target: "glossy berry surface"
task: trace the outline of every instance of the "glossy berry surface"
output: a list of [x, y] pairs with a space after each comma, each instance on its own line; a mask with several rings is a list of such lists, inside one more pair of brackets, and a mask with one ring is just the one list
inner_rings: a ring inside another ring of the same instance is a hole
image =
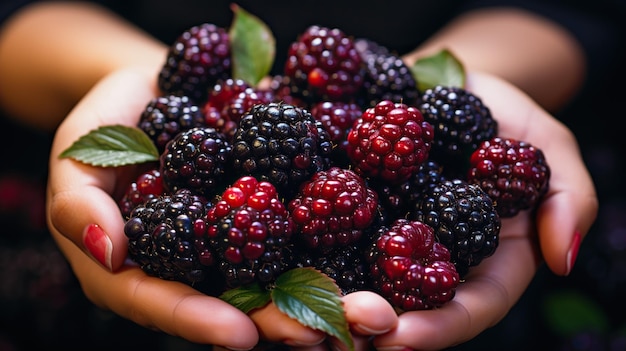
[[139, 175], [136, 180], [129, 185], [118, 205], [122, 214], [125, 219], [128, 219], [132, 210], [136, 207], [156, 197], [167, 194], [163, 186], [162, 177], [160, 171], [157, 169], [153, 169]]

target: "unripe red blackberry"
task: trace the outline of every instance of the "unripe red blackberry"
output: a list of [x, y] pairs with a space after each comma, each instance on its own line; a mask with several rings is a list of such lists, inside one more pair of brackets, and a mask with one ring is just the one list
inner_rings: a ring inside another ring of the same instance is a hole
[[323, 101], [313, 105], [311, 112], [315, 119], [321, 122], [329, 133], [331, 140], [335, 144], [331, 156], [331, 160], [335, 166], [347, 167], [350, 163], [347, 153], [347, 136], [355, 121], [360, 118], [363, 112], [362, 108], [355, 103]]
[[468, 173], [468, 182], [479, 185], [494, 201], [496, 209], [501, 217], [513, 217], [522, 210], [531, 209], [538, 203], [549, 189], [550, 169], [542, 151], [527, 142], [508, 138], [496, 137], [490, 140], [483, 142], [470, 158], [470, 169]]
[[296, 238], [312, 249], [318, 250], [354, 244], [362, 237], [363, 233], [376, 219], [378, 204], [377, 194], [368, 186], [362, 178], [351, 170], [333, 167], [325, 171], [319, 171], [301, 185], [299, 191], [287, 205], [292, 218], [299, 231]]
[[433, 139], [433, 127], [423, 117], [418, 108], [387, 100], [379, 102], [375, 107], [366, 109], [360, 118], [355, 122], [348, 135], [348, 143], [347, 152], [356, 173], [366, 178], [375, 178], [391, 184], [399, 184], [409, 179], [413, 173], [417, 172], [421, 164], [427, 160]]
[[190, 100], [187, 96], [167, 95], [154, 98], [150, 101], [142, 113], [137, 126], [148, 135], [155, 145], [160, 154], [164, 151], [166, 144], [178, 134], [183, 131], [198, 127], [205, 127], [204, 117], [198, 105]]
[[213, 128], [193, 128], [177, 135], [167, 146], [160, 158], [160, 167], [165, 187], [171, 192], [186, 188], [206, 197], [211, 198], [217, 190], [220, 190], [228, 184], [232, 172], [231, 159], [232, 148], [225, 136]]
[[211, 245], [218, 255], [219, 261], [218, 266], [226, 281], [228, 287], [233, 288], [250, 284], [256, 282], [266, 285], [271, 284], [280, 274], [286, 270], [291, 262], [288, 249], [294, 229], [293, 223], [284, 204], [280, 201], [275, 187], [267, 181], [258, 181], [255, 177], [245, 176], [238, 179], [222, 193], [221, 198], [206, 214], [207, 234], [210, 240]]
[[164, 64], [158, 76], [158, 86], [164, 93], [188, 96], [197, 103], [201, 103], [206, 100], [209, 89], [219, 80], [229, 78], [231, 74], [231, 52], [229, 35], [225, 29], [209, 23], [203, 23], [185, 30], [170, 47]]
[[446, 247], [436, 241], [432, 227], [418, 221], [410, 221], [406, 219], [397, 219], [388, 227], [384, 226], [379, 229], [377, 235], [369, 253], [370, 271], [375, 289], [393, 305], [402, 310], [422, 310], [435, 308], [441, 306], [452, 299], [460, 282], [460, 277], [450, 259], [450, 254]]
[[337, 28], [328, 28], [314, 25], [307, 28], [291, 45], [288, 51], [286, 63], [284, 67], [284, 75], [290, 78], [292, 90], [292, 95], [302, 98], [312, 103], [324, 100], [335, 101], [348, 101], [353, 98], [362, 86], [364, 73], [362, 59], [354, 46], [354, 39]]
[[124, 219], [128, 219], [132, 210], [136, 207], [143, 204], [147, 201], [159, 196], [165, 195], [166, 191], [163, 185], [161, 172], [157, 169], [152, 169], [139, 175], [136, 180], [129, 185], [118, 205]]

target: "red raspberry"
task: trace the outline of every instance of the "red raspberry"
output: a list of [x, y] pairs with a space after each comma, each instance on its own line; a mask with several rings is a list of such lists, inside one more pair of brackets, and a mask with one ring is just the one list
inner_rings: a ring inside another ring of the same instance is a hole
[[363, 230], [369, 227], [374, 221], [378, 207], [377, 194], [367, 186], [364, 180], [351, 170], [333, 167], [325, 171], [320, 171], [313, 175], [311, 179], [303, 183], [298, 194], [289, 202], [288, 207], [294, 222], [302, 232], [300, 237], [308, 247], [319, 249], [348, 245], [354, 243], [362, 236]]
[[418, 108], [384, 99], [374, 107], [368, 108], [354, 124], [348, 135], [348, 144], [347, 151], [356, 172], [361, 176], [374, 178], [394, 184], [399, 184], [409, 179], [411, 175], [418, 171], [421, 164], [427, 160], [433, 139], [434, 131], [432, 125], [425, 121]]
[[433, 228], [421, 222], [398, 219], [389, 227], [380, 227], [378, 235], [370, 251], [369, 260], [373, 283], [380, 294], [391, 302], [394, 306], [403, 310], [419, 310], [430, 309], [441, 306], [452, 299], [460, 282], [460, 278], [454, 265], [450, 260], [450, 254], [446, 247], [435, 241]]
[[470, 168], [468, 174], [468, 182], [479, 185], [494, 201], [496, 210], [501, 217], [513, 217], [522, 210], [530, 209], [536, 205], [546, 193], [549, 187], [550, 169], [542, 151], [527, 142], [508, 138], [495, 137], [490, 140], [484, 141], [472, 155], [470, 161]]

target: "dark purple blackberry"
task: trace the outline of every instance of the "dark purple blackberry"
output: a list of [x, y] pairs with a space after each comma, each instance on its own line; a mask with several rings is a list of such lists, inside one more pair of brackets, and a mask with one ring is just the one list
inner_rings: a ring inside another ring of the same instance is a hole
[[362, 60], [354, 45], [354, 39], [337, 28], [328, 28], [314, 25], [307, 28], [289, 48], [286, 63], [284, 67], [284, 75], [290, 78], [291, 94], [304, 99], [309, 103], [313, 103], [321, 101], [350, 101], [360, 89], [363, 83], [364, 69]]
[[213, 128], [194, 128], [178, 134], [166, 147], [160, 158], [160, 170], [162, 174], [164, 186], [171, 192], [186, 188], [209, 198], [228, 184], [230, 172], [232, 148], [224, 135]]
[[166, 144], [178, 134], [181, 132], [192, 128], [205, 126], [204, 117], [200, 110], [200, 107], [191, 101], [187, 96], [166, 95], [154, 98], [148, 104], [142, 113], [137, 126], [146, 133], [154, 143], [160, 154], [164, 151]]
[[231, 74], [231, 52], [229, 35], [225, 29], [209, 23], [204, 23], [185, 30], [170, 47], [166, 60], [158, 76], [158, 86], [164, 93], [188, 96], [197, 103], [203, 102], [207, 97], [209, 89], [219, 80], [229, 78]]
[[255, 177], [245, 176], [240, 178], [224, 191], [219, 200], [206, 214], [207, 233], [211, 244], [219, 258], [218, 268], [223, 275], [229, 288], [234, 288], [251, 284], [256, 282], [266, 286], [274, 282], [277, 277], [288, 268], [291, 261], [288, 251], [294, 227], [293, 223], [285, 206], [279, 199], [275, 187], [267, 181], [258, 181]]
[[256, 104], [241, 119], [233, 140], [233, 159], [234, 169], [242, 175], [251, 175], [260, 180], [266, 180], [272, 183], [284, 197], [288, 197], [296, 192], [301, 183], [319, 171], [327, 169], [330, 164], [330, 155], [333, 145], [327, 132], [321, 122], [317, 121], [308, 111], [292, 105], [282, 103]]
[[201, 197], [195, 195], [187, 189], [183, 189], [171, 195], [165, 195], [148, 200], [145, 204], [137, 206], [132, 212], [124, 227], [124, 231], [129, 240], [128, 245], [129, 257], [139, 265], [147, 274], [165, 279], [178, 281], [193, 285], [202, 281], [215, 269], [216, 257], [206, 237], [206, 228], [204, 217], [211, 204]]
[[361, 103], [364, 108], [372, 107], [382, 100], [390, 100], [396, 102], [400, 102], [412, 106], [417, 105], [419, 94], [416, 81], [411, 70], [404, 62], [400, 56], [391, 52], [384, 47], [370, 40], [360, 39], [356, 41], [355, 46], [361, 55], [365, 68], [365, 72], [363, 84], [363, 102]]
[[489, 109], [478, 96], [462, 88], [456, 87], [437, 86], [425, 91], [420, 98], [419, 109], [423, 115], [425, 120], [434, 127], [434, 138], [429, 156], [434, 160], [445, 166], [449, 178], [457, 177], [464, 178], [469, 167], [469, 159], [474, 150], [484, 141], [495, 137], [498, 133], [498, 122], [493, 118]]
[[433, 228], [436, 239], [450, 250], [452, 260], [462, 278], [471, 267], [478, 265], [483, 259], [492, 255], [498, 246], [501, 220], [490, 197], [478, 185], [470, 184], [463, 180], [454, 179], [441, 182], [432, 187], [420, 197], [413, 209], [409, 214], [408, 218], [422, 222]]

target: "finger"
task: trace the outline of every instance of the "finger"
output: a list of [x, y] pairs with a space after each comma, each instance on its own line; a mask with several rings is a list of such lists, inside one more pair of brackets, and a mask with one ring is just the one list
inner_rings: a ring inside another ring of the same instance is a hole
[[[510, 235], [502, 240], [494, 255], [482, 261], [480, 265], [473, 268], [458, 288], [455, 297], [438, 309], [406, 312], [399, 316], [398, 326], [388, 333], [374, 338], [374, 346], [380, 350], [397, 350], [405, 347], [422, 350], [440, 350], [469, 340], [501, 320], [518, 300], [530, 282], [538, 266], [537, 254], [533, 243], [524, 235]], [[509, 228], [518, 230], [522, 233], [529, 229], [525, 223], [509, 223]]]
[[245, 314], [229, 304], [217, 298], [205, 295], [187, 285], [154, 277], [148, 277], [140, 268], [127, 266], [116, 273], [108, 272], [87, 257], [72, 243], [59, 233], [53, 232], [53, 236], [69, 261], [88, 298], [100, 307], [111, 310], [115, 313], [145, 327], [162, 331], [185, 339], [195, 343], [222, 345], [231, 349], [240, 350], [250, 349], [259, 342], [255, 325]]
[[249, 315], [256, 325], [259, 333], [262, 339], [274, 343], [282, 343], [290, 346], [299, 347], [310, 347], [320, 345], [327, 338], [324, 332], [307, 327], [291, 317], [279, 310], [275, 304], [271, 303], [262, 308], [251, 311]]
[[[398, 317], [396, 312], [390, 304], [381, 295], [368, 291], [358, 291], [345, 295], [343, 298], [346, 319], [354, 332], [365, 336], [377, 335], [385, 333], [395, 327], [398, 322]], [[376, 319], [371, 317], [376, 315]]]

